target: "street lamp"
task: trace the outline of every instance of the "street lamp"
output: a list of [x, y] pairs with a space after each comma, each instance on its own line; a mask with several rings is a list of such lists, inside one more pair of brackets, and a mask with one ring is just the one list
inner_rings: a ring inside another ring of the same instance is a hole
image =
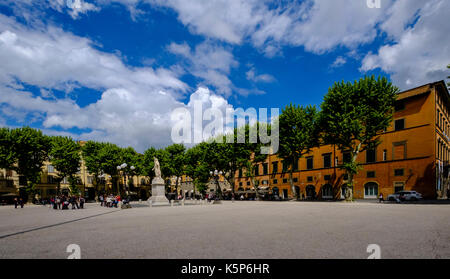
[[[127, 174], [128, 176], [127, 170], [127, 166], [129, 166], [125, 163], [122, 164], [118, 166], [117, 165], [117, 169], [120, 173], [121, 169], [124, 177], [124, 185], [127, 192], [129, 191], [127, 183]], [[130, 166], [130, 168], [128, 168], [132, 171], [136, 169], [135, 168], [134, 166]]]
[[222, 171], [214, 170], [215, 171], [210, 171], [210, 175], [214, 178], [216, 186], [215, 192], [216, 198], [217, 199], [219, 192], [218, 194], [219, 182], [219, 176], [223, 174], [223, 172]]

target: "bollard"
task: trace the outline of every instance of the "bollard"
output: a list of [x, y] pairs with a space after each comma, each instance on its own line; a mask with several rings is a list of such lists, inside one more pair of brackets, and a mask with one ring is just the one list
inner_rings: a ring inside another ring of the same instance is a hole
[[173, 207], [174, 205], [174, 200], [171, 200], [170, 202], [170, 206]]
[[182, 199], [181, 204], [183, 206], [185, 206], [185, 199]]

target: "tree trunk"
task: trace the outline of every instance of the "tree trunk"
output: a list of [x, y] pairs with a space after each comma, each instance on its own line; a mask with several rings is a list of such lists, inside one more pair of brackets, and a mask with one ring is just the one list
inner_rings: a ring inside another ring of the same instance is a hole
[[[348, 188], [346, 192], [346, 201], [352, 201], [353, 199], [353, 174], [354, 176], [353, 172], [349, 173], [348, 172], [349, 179]], [[354, 167], [356, 168], [356, 160], [361, 148], [361, 143], [359, 143], [356, 149], [356, 150], [353, 151], [352, 162], [351, 162]]]
[[252, 178], [250, 179], [252, 187], [255, 189], [256, 198], [259, 200], [260, 200], [260, 196], [254, 180], [254, 177], [250, 177]]
[[293, 199], [297, 198], [296, 197], [296, 191], [295, 187], [293, 183], [293, 166], [291, 166], [291, 168], [289, 172], [289, 177], [291, 188], [293, 195]]
[[175, 199], [178, 200], [178, 181], [179, 179], [177, 175], [176, 178], [176, 182], [175, 189], [176, 195]]

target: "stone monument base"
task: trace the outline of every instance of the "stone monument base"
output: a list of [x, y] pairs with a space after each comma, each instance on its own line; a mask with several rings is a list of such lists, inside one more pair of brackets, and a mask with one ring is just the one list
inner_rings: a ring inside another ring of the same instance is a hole
[[165, 189], [164, 180], [161, 178], [154, 178], [152, 181], [152, 196], [148, 201], [151, 207], [152, 206], [169, 206], [170, 204], [169, 200], [166, 198], [165, 193]]

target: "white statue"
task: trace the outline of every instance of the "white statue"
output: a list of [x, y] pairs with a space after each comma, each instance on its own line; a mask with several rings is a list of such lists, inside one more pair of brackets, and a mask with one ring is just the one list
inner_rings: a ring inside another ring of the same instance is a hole
[[153, 168], [155, 175], [156, 178], [162, 178], [161, 170], [160, 169], [160, 165], [158, 160], [155, 156], [154, 159], [154, 168]]

